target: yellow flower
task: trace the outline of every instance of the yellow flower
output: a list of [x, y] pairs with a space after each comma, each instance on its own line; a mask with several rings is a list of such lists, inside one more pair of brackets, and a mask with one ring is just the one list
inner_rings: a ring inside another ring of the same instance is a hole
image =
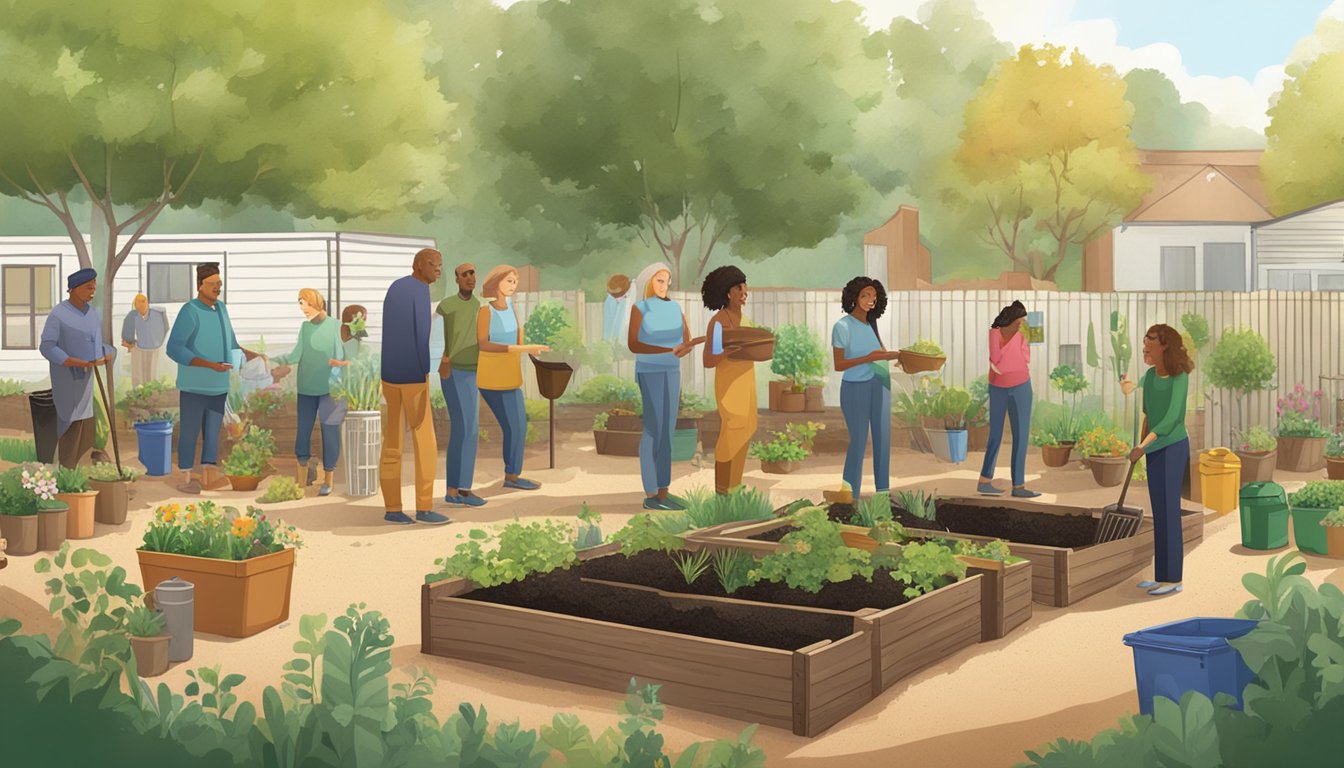
[[250, 537], [255, 529], [256, 523], [255, 519], [246, 517], [242, 517], [234, 520], [232, 527], [232, 534], [241, 539], [245, 539]]
[[159, 512], [159, 516], [162, 521], [166, 523], [173, 523], [177, 513], [170, 507], [160, 507]]

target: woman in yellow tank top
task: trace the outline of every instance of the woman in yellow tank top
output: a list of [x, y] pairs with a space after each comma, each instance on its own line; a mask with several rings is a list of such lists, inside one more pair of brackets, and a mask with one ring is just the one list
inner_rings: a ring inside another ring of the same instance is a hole
[[546, 345], [522, 345], [522, 331], [512, 305], [512, 299], [519, 282], [517, 268], [501, 264], [490, 271], [482, 285], [482, 295], [490, 300], [480, 308], [477, 317], [477, 337], [479, 348], [477, 382], [480, 393], [501, 427], [505, 470], [504, 487], [519, 490], [536, 490], [540, 484], [521, 476], [527, 426], [522, 389], [522, 355], [549, 351]]
[[701, 291], [705, 307], [716, 312], [710, 319], [706, 335], [709, 341], [704, 351], [704, 366], [715, 371], [715, 392], [721, 423], [719, 436], [715, 449], [715, 488], [717, 493], [726, 494], [742, 482], [749, 444], [757, 428], [757, 399], [754, 362], [728, 358], [739, 347], [724, 344], [724, 331], [743, 327], [747, 324], [742, 313], [748, 294], [745, 274], [735, 266], [724, 266], [711, 271], [705, 278]]

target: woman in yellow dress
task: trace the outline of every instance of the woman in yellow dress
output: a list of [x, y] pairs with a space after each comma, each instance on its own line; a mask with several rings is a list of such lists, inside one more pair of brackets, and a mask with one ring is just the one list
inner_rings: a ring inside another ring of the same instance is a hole
[[715, 311], [708, 324], [707, 335], [709, 342], [706, 346], [703, 359], [706, 368], [715, 370], [715, 392], [721, 424], [715, 451], [715, 491], [721, 495], [741, 484], [749, 445], [757, 427], [757, 399], [754, 362], [733, 359], [729, 356], [739, 348], [735, 345], [724, 345], [724, 331], [747, 326], [742, 311], [748, 296], [746, 276], [735, 266], [724, 266], [711, 271], [704, 280], [701, 291], [705, 308]]

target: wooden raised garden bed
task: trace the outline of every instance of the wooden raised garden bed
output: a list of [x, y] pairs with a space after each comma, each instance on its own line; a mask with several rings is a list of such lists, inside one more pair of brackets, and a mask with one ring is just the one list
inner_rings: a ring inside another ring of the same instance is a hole
[[[915, 518], [893, 505], [893, 514], [907, 529], [924, 528], [942, 538], [980, 542], [1003, 539], [1013, 554], [1032, 562], [1032, 593], [1034, 602], [1061, 608], [1116, 585], [1143, 568], [1153, 557], [1152, 520], [1147, 516], [1139, 532], [1131, 538], [1095, 545], [1091, 544], [1102, 510], [1015, 500], [968, 498], [939, 499], [937, 524]], [[1187, 551], [1203, 539], [1204, 510], [1188, 507], [1182, 510], [1182, 538]]]
[[[869, 616], [689, 595], [586, 579], [577, 575], [580, 568], [530, 576], [522, 582], [484, 589], [458, 578], [422, 586], [422, 652], [622, 692], [632, 678], [662, 686], [662, 699], [669, 703], [746, 721], [789, 729], [804, 737], [818, 734], [872, 700], [875, 677], [873, 650], [882, 627]], [[718, 639], [685, 631], [645, 627], [639, 623], [682, 627], [696, 624], [763, 640], [755, 643]], [[581, 553], [581, 560], [590, 561], [617, 551], [608, 545]], [[627, 613], [619, 621], [576, 615], [584, 613]]]
[[[1031, 599], [1032, 569], [1029, 561], [1006, 564], [998, 561], [957, 555], [958, 559], [967, 565], [967, 577], [978, 576], [981, 584], [981, 599], [980, 638], [982, 642], [1001, 638], [1030, 619], [1032, 614]], [[763, 557], [779, 548], [778, 536], [789, 524], [781, 519], [751, 523], [732, 523], [702, 530], [688, 537], [689, 542], [710, 547], [728, 547], [746, 550]], [[840, 533], [848, 546], [874, 552], [880, 546], [868, 534], [867, 529], [843, 523]]]

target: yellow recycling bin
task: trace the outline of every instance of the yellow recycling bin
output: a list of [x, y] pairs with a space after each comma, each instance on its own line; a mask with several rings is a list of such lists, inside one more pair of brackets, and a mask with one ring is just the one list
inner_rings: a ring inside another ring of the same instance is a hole
[[1221, 514], [1227, 514], [1237, 508], [1239, 501], [1240, 477], [1240, 459], [1231, 449], [1219, 447], [1202, 452], [1199, 458], [1200, 484], [1204, 506]]

